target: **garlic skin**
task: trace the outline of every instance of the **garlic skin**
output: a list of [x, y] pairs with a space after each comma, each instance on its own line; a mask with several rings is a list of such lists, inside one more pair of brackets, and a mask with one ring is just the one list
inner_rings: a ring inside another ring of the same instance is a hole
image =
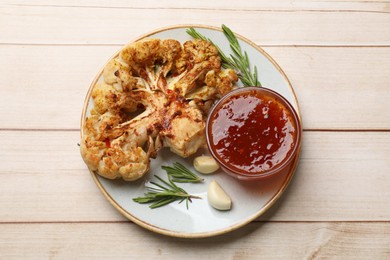
[[218, 210], [230, 210], [232, 206], [232, 202], [230, 197], [229, 196], [221, 187], [215, 180], [212, 180], [208, 187], [207, 197], [208, 199], [209, 204], [213, 207]]
[[209, 156], [201, 155], [203, 156], [199, 156], [194, 159], [193, 164], [194, 168], [199, 172], [203, 174], [210, 174], [214, 172], [219, 169], [219, 166], [213, 157]]

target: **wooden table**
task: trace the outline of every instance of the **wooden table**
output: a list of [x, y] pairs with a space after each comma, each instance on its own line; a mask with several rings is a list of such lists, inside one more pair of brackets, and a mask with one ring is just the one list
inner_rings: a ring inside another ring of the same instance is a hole
[[[0, 259], [117, 258], [168, 258], [211, 259], [286, 258], [307, 259], [327, 257], [379, 259], [390, 259], [390, 1], [279, 1], [181, 1], [173, 0], [151, 1], [96, 1], [2, 0], [0, 7]], [[97, 188], [79, 154], [79, 122], [85, 96], [92, 79], [105, 62], [125, 43], [145, 33], [164, 26], [189, 23], [219, 26], [223, 23], [263, 47], [281, 66], [291, 81], [299, 100], [304, 124], [303, 146], [299, 166], [292, 182], [282, 198], [266, 214], [243, 228], [225, 235], [203, 239], [183, 239], [167, 237], [150, 232], [128, 221], [108, 203]]]

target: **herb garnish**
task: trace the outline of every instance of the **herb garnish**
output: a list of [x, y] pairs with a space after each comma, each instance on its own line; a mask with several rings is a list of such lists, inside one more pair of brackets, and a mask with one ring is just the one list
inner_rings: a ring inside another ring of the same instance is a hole
[[188, 202], [192, 202], [191, 198], [192, 199], [200, 199], [200, 197], [188, 194], [185, 190], [179, 187], [169, 178], [169, 181], [166, 181], [159, 177], [155, 175], [155, 176], [161, 183], [161, 184], [154, 182], [149, 182], [157, 187], [146, 186], [148, 192], [144, 194], [144, 197], [138, 197], [133, 199], [133, 201], [143, 204], [148, 203], [154, 203], [148, 207], [152, 209], [160, 207], [171, 203], [179, 200], [179, 204], [185, 200], [187, 209], [188, 209]]
[[228, 40], [231, 48], [234, 54], [229, 57], [223, 53], [221, 49], [208, 38], [207, 38], [201, 34], [193, 28], [190, 28], [185, 31], [191, 36], [196, 39], [200, 39], [208, 41], [214, 45], [217, 48], [222, 61], [222, 67], [227, 68], [234, 69], [237, 73], [239, 78], [245, 86], [262, 86], [258, 79], [257, 67], [255, 65], [253, 75], [250, 69], [249, 59], [246, 52], [242, 53], [242, 51], [238, 41], [234, 33], [226, 26], [222, 24], [222, 29], [224, 34]]
[[173, 167], [167, 166], [162, 166], [162, 170], [163, 169], [167, 172], [169, 179], [173, 181], [173, 182], [182, 183], [198, 183], [203, 181], [203, 179], [185, 167], [185, 166], [178, 162], [175, 162]]

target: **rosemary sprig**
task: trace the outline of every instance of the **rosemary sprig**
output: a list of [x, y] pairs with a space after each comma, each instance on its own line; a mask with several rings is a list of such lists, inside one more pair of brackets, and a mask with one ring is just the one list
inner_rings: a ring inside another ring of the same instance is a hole
[[162, 166], [162, 170], [163, 169], [167, 172], [169, 179], [173, 181], [173, 182], [182, 183], [198, 183], [203, 181], [203, 179], [185, 167], [185, 166], [178, 162], [177, 162], [173, 164], [173, 167], [167, 166]]
[[253, 74], [250, 69], [250, 65], [248, 56], [246, 52], [242, 53], [242, 51], [238, 41], [234, 33], [226, 26], [222, 24], [222, 29], [225, 36], [228, 40], [233, 53], [230, 57], [223, 53], [221, 49], [208, 38], [207, 38], [201, 34], [193, 28], [190, 28], [185, 31], [191, 36], [196, 39], [206, 40], [213, 44], [218, 50], [222, 63], [222, 67], [227, 68], [234, 69], [238, 74], [239, 78], [245, 86], [262, 86], [258, 79], [258, 73], [255, 65]]
[[170, 179], [167, 182], [158, 176], [154, 176], [162, 183], [150, 182], [152, 184], [157, 187], [146, 186], [148, 192], [144, 194], [144, 197], [138, 197], [133, 199], [135, 202], [144, 204], [147, 203], [154, 203], [149, 206], [152, 209], [160, 207], [179, 200], [179, 204], [185, 200], [187, 209], [188, 209], [188, 203], [193, 201], [190, 199], [201, 198], [196, 196], [188, 194], [185, 190], [179, 187]]

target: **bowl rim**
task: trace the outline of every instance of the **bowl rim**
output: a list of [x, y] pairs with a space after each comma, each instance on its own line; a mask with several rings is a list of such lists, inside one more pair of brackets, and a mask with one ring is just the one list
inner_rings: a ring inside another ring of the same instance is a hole
[[[226, 173], [238, 179], [245, 180], [252, 180], [260, 179], [274, 175], [281, 172], [289, 165], [290, 165], [296, 156], [300, 149], [302, 131], [302, 127], [298, 113], [288, 100], [278, 92], [269, 88], [257, 86], [248, 86], [246, 87], [240, 87], [231, 91], [219, 99], [210, 110], [206, 123], [206, 141], [209, 152], [212, 156]], [[231, 97], [239, 95], [253, 91], [270, 94], [278, 100], [290, 113], [296, 128], [296, 134], [294, 140], [294, 146], [288, 156], [274, 167], [259, 173], [247, 173], [244, 171], [232, 166], [221, 160], [214, 150], [211, 139], [212, 139], [212, 117], [224, 103], [226, 101]]]

